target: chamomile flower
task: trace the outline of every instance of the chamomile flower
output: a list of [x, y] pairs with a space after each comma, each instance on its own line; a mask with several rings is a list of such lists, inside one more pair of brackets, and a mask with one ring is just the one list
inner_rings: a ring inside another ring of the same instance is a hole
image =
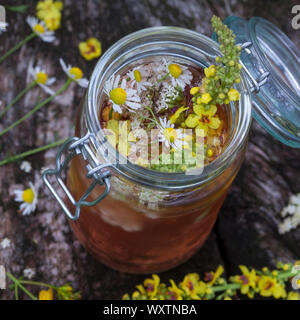
[[33, 212], [35, 211], [37, 203], [38, 191], [36, 187], [30, 182], [29, 185], [31, 187], [23, 190], [16, 190], [14, 191], [15, 197], [15, 201], [20, 202], [22, 202], [20, 206], [20, 211], [21, 211], [23, 215], [28, 215]]
[[190, 84], [193, 78], [193, 76], [191, 72], [189, 71], [187, 67], [178, 64], [172, 63], [171, 63], [167, 65], [167, 70], [165, 71], [169, 72], [171, 79], [172, 84], [174, 87], [179, 86], [183, 89], [184, 89], [186, 85]]
[[0, 21], [0, 35], [2, 32], [6, 32], [6, 27], [9, 25], [5, 22]]
[[55, 94], [54, 93], [54, 91], [47, 86], [49, 86], [53, 84], [56, 80], [56, 78], [55, 77], [49, 78], [48, 77], [47, 73], [39, 67], [38, 66], [34, 68], [31, 67], [29, 70], [30, 75], [31, 75], [39, 86], [47, 93], [51, 95]]
[[125, 75], [130, 78], [131, 82], [131, 86], [132, 88], [135, 86], [138, 93], [147, 89], [147, 87], [152, 85], [151, 82], [145, 81], [145, 77], [147, 76], [144, 69], [142, 67], [138, 67], [131, 70]]
[[120, 85], [120, 75], [113, 76], [108, 80], [107, 80], [104, 86], [104, 91], [108, 96], [114, 110], [115, 111], [121, 114], [122, 112], [122, 106], [126, 108], [130, 111], [133, 112], [142, 107], [140, 102], [141, 102], [140, 98], [137, 94], [137, 91], [131, 88], [126, 88], [126, 79], [123, 79]]
[[28, 16], [26, 20], [29, 25], [34, 33], [44, 41], [47, 42], [53, 42], [56, 38], [53, 31], [51, 31], [46, 27], [45, 22], [41, 21], [39, 22], [37, 18], [30, 16]]
[[171, 147], [170, 146], [179, 150], [182, 150], [183, 146], [185, 146], [187, 142], [184, 142], [185, 135], [182, 131], [182, 129], [175, 129], [173, 124], [166, 118], [159, 118], [159, 128], [160, 132], [158, 137], [160, 141], [164, 143], [167, 147]]
[[20, 164], [20, 169], [26, 172], [27, 173], [29, 173], [32, 169], [30, 162], [26, 161], [22, 161], [21, 166]]
[[59, 59], [60, 63], [63, 70], [70, 79], [71, 79], [81, 86], [81, 87], [86, 88], [88, 87], [89, 81], [85, 78], [83, 78], [83, 73], [81, 69], [77, 67], [73, 67], [70, 65], [66, 65], [62, 58]]

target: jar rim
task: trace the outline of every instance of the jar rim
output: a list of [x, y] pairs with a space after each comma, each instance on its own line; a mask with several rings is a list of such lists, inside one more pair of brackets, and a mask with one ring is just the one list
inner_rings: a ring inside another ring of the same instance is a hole
[[[179, 190], [203, 185], [211, 181], [217, 176], [223, 172], [234, 159], [234, 155], [241, 149], [247, 138], [250, 127], [251, 119], [251, 100], [244, 72], [242, 70], [241, 79], [241, 83], [237, 85], [240, 95], [240, 101], [231, 107], [236, 108], [237, 117], [233, 134], [225, 149], [220, 156], [205, 167], [202, 173], [198, 175], [188, 175], [184, 173], [169, 173], [151, 170], [131, 163], [112, 165], [112, 168], [124, 177], [134, 182], [151, 188], [155, 188], [163, 190]], [[188, 29], [178, 27], [166, 26], [160, 26], [143, 29], [128, 35], [118, 41], [107, 50], [99, 60], [92, 74], [88, 88], [86, 102], [84, 106], [86, 114], [86, 126], [89, 131], [95, 134], [99, 137], [104, 138], [103, 132], [100, 125], [98, 104], [99, 90], [99, 84], [106, 68], [111, 67], [122, 54], [128, 50], [136, 50], [139, 44], [133, 45], [139, 41], [147, 42], [147, 38], [153, 41], [153, 37], [157, 37], [157, 42], [161, 41], [164, 37], [170, 41], [176, 40], [178, 45], [185, 46], [182, 39], [187, 38], [192, 39], [195, 43], [195, 48], [201, 52], [201, 47], [197, 48], [196, 45], [204, 44], [212, 50], [213, 54], [206, 53], [214, 58], [218, 55], [221, 55], [218, 43], [204, 35]], [[110, 63], [113, 56], [115, 58]], [[102, 154], [105, 150], [101, 150]]]

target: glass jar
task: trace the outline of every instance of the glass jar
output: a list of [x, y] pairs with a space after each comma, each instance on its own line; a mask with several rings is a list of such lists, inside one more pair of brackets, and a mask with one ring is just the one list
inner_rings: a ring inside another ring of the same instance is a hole
[[[46, 183], [70, 219], [73, 231], [85, 248], [104, 264], [121, 271], [133, 273], [146, 273], [157, 272], [169, 269], [185, 261], [201, 247], [212, 229], [227, 192], [241, 165], [244, 157], [251, 120], [251, 91], [249, 87], [256, 80], [249, 75], [248, 70], [242, 70], [241, 81], [236, 87], [240, 94], [240, 101], [230, 104], [231, 123], [225, 149], [217, 159], [205, 167], [201, 174], [167, 173], [150, 170], [130, 163], [119, 161], [122, 157], [107, 141], [100, 126], [99, 113], [104, 93], [103, 88], [105, 81], [115, 73], [143, 58], [168, 56], [179, 58], [203, 68], [213, 64], [220, 53], [217, 42], [205, 36], [187, 29], [171, 27], [155, 27], [142, 30], [127, 36], [116, 43], [102, 56], [94, 70], [84, 99], [77, 116], [75, 137], [68, 139], [57, 154], [56, 169], [46, 171], [43, 177]], [[65, 200], [59, 197], [54, 186], [49, 182], [49, 176], [54, 174], [66, 194]], [[63, 181], [61, 173], [71, 161], [66, 185]]]

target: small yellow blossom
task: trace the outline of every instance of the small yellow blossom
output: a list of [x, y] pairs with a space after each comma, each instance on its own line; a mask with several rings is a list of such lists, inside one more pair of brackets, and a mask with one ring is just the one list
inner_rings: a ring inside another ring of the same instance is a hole
[[194, 109], [195, 114], [190, 114], [186, 120], [185, 122], [187, 126], [187, 127], [192, 128], [203, 129], [204, 136], [205, 134], [206, 136], [209, 128], [214, 129], [218, 129], [221, 123], [221, 122], [217, 116], [215, 116], [215, 115], [217, 111], [217, 107], [214, 105], [210, 106], [208, 110], [207, 111], [203, 105], [194, 105], [193, 111]]
[[170, 280], [171, 286], [172, 287], [168, 287], [169, 292], [168, 292], [171, 297], [172, 300], [183, 300], [182, 296], [184, 293], [181, 289], [180, 290], [172, 279]]
[[186, 275], [182, 283], [181, 282], [181, 287], [185, 290], [186, 294], [195, 300], [199, 300], [201, 299], [200, 296], [204, 295], [206, 291], [207, 287], [205, 283], [203, 281], [199, 281], [199, 276], [197, 273], [194, 273]]
[[181, 67], [177, 64], [170, 64], [168, 67], [168, 69], [172, 77], [177, 78], [181, 75], [182, 71]]
[[39, 1], [36, 8], [37, 10], [37, 14], [38, 18], [44, 21], [48, 29], [52, 31], [57, 29], [60, 27], [61, 19], [61, 11], [63, 8], [63, 3], [60, 1], [44, 0], [46, 1]]
[[179, 117], [181, 113], [188, 109], [189, 108], [184, 106], [182, 107], [181, 107], [177, 110], [176, 111], [170, 118], [171, 125], [172, 124], [174, 124]]
[[208, 283], [212, 286], [213, 286], [217, 279], [223, 274], [224, 270], [224, 269], [220, 264], [217, 269], [213, 274], [213, 276], [212, 280]]
[[286, 293], [285, 289], [283, 285], [277, 282], [277, 279], [273, 278], [269, 276], [262, 276], [259, 280], [258, 285], [260, 292], [261, 296], [268, 297], [273, 296], [277, 299], [286, 297]]
[[201, 87], [193, 87], [190, 89], [190, 93], [191, 95], [195, 95], [199, 92], [200, 88]]
[[100, 56], [102, 52], [101, 42], [100, 42], [95, 38], [91, 37], [93, 38], [89, 38], [86, 42], [80, 42], [79, 47], [80, 54], [87, 60], [89, 61]]
[[141, 73], [138, 69], [135, 69], [133, 73], [134, 74], [134, 78], [137, 82], [141, 82], [142, 78]]
[[255, 290], [256, 288], [258, 278], [257, 278], [255, 269], [252, 269], [250, 273], [249, 269], [245, 266], [241, 265], [239, 267], [242, 272], [242, 275], [236, 277], [236, 282], [240, 283], [241, 285], [241, 293], [246, 295], [247, 294], [251, 299], [253, 296], [253, 292], [252, 294], [251, 289]]
[[160, 283], [160, 279], [158, 275], [154, 274], [152, 276], [153, 279], [146, 279], [144, 282], [144, 286], [146, 289], [146, 291], [150, 297], [151, 298], [155, 297], [157, 293], [158, 288]]
[[[200, 99], [201, 103], [206, 104], [208, 104], [212, 99], [211, 95], [209, 93], [206, 93], [202, 94], [202, 95]], [[198, 104], [198, 101], [197, 102]]]
[[49, 290], [41, 290], [39, 293], [39, 300], [52, 300], [54, 299], [53, 292], [51, 288], [47, 289]]
[[236, 89], [232, 88], [231, 88], [228, 93], [228, 97], [230, 101], [238, 101], [239, 99], [239, 93]]
[[210, 67], [204, 69], [205, 76], [208, 78], [211, 78], [215, 76], [216, 68], [215, 70], [215, 65], [211, 65]]

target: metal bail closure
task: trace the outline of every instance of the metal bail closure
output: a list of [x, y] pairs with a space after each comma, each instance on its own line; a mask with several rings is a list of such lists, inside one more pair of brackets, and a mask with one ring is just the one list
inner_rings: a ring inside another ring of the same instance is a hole
[[[71, 160], [77, 155], [82, 155], [85, 161], [89, 155], [95, 164], [95, 158], [92, 151], [88, 145], [89, 141], [95, 142], [96, 140], [94, 134], [88, 133], [83, 138], [73, 137], [66, 140], [59, 150], [56, 157], [56, 169], [48, 169], [43, 172], [42, 176], [45, 183], [68, 217], [74, 221], [79, 218], [81, 206], [93, 206], [97, 204], [107, 196], [111, 188], [110, 179], [111, 173], [103, 169], [110, 167], [110, 164], [100, 164], [93, 166], [89, 164], [86, 166], [88, 170], [87, 175], [88, 178], [93, 178], [93, 180], [89, 187], [79, 200], [80, 201], [76, 201], [64, 182], [61, 175], [62, 171], [66, 169]], [[75, 212], [71, 213], [64, 201], [59, 195], [55, 189], [54, 185], [52, 185], [48, 178], [53, 175], [55, 176], [56, 180], [63, 190], [67, 197], [75, 208]], [[86, 201], [86, 200], [97, 184], [105, 185], [105, 189], [102, 194], [100, 194], [98, 198], [93, 201]], [[62, 158], [64, 154], [66, 155], [63, 161]]]

